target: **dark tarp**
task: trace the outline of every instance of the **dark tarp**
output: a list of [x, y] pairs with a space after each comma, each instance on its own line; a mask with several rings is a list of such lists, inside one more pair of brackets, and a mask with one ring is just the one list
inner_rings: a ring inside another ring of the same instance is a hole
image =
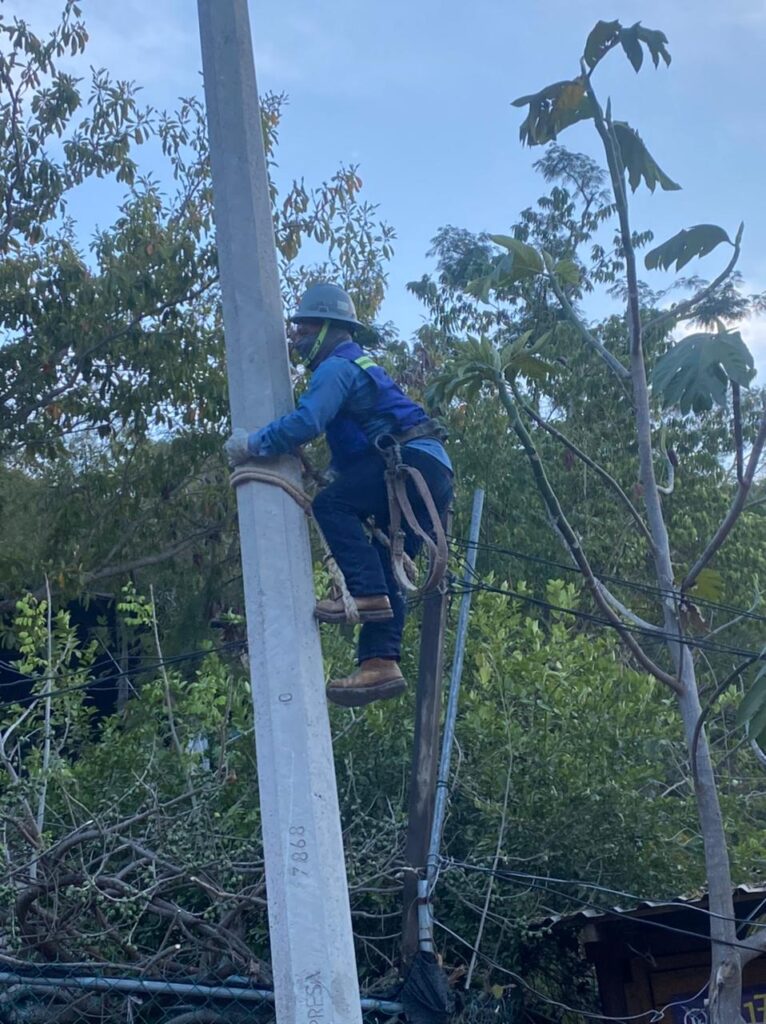
[[413, 1024], [446, 1024], [453, 1010], [454, 1002], [452, 994], [447, 984], [446, 976], [433, 953], [419, 951], [415, 956], [400, 991], [399, 997], [404, 1007], [407, 1020]]

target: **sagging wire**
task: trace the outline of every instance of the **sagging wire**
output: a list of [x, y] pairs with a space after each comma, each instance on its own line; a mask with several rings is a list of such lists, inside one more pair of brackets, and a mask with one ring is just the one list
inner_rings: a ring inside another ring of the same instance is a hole
[[648, 1024], [659, 1024], [663, 1021], [665, 1012], [675, 1006], [687, 1006], [701, 998], [708, 988], [709, 981], [693, 996], [688, 999], [678, 1000], [667, 1004], [660, 1008], [648, 1010], [634, 1015], [611, 1016], [581, 1008], [571, 1006], [546, 995], [535, 988], [520, 975], [508, 968], [498, 963], [491, 957], [474, 947], [471, 942], [455, 932], [439, 920], [434, 920], [436, 925], [470, 950], [496, 970], [511, 977], [518, 985], [540, 1001], [569, 1013], [573, 1013], [592, 1020], [616, 1022], [622, 1024], [627, 1021], [648, 1019]]
[[[766, 660], [766, 650], [756, 651], [722, 643], [709, 641], [702, 637], [685, 636], [668, 632], [659, 627], [650, 628], [627, 622], [621, 622], [620, 628], [626, 631], [649, 639], [675, 643], [708, 652], [751, 659], [755, 661]], [[471, 589], [496, 594], [538, 607], [542, 609], [573, 617], [591, 624], [616, 629], [618, 628], [613, 622], [594, 613], [559, 605], [542, 598], [503, 587], [498, 587], [478, 579]], [[453, 592], [462, 593], [464, 588], [457, 587]]]
[[[625, 912], [611, 908], [606, 908], [582, 897], [558, 890], [553, 885], [570, 883], [584, 887], [599, 888], [574, 880], [563, 880], [517, 872], [501, 870], [497, 871], [450, 858], [443, 858], [445, 866], [488, 874], [512, 884], [522, 884], [572, 901], [606, 916], [611, 916], [621, 920], [625, 920]], [[708, 917], [761, 929], [766, 928], [766, 924], [759, 924], [748, 919], [744, 920], [716, 914], [704, 908], [694, 907], [682, 903], [662, 901], [663, 907], [671, 905], [686, 910], [694, 910]], [[696, 939], [707, 939], [701, 933], [655, 921], [648, 918], [636, 918], [634, 923]], [[716, 939], [715, 942], [728, 947], [742, 949], [753, 952], [753, 947], [744, 943]], [[638, 902], [650, 902], [630, 894], [604, 888], [603, 891], [625, 896]]]
[[[494, 545], [485, 542], [477, 544], [480, 549], [566, 572], [581, 575], [583, 571], [577, 566], [561, 562], [510, 548]], [[658, 598], [670, 597], [676, 599], [680, 596], [679, 592], [653, 585], [629, 580], [613, 574], [594, 571], [598, 579], [628, 588]], [[726, 612], [743, 618], [766, 623], [766, 615], [761, 615], [752, 611], [701, 597], [693, 596], [693, 603], [698, 606]], [[460, 547], [466, 547], [468, 542], [462, 538], [450, 535], [451, 542]]]
[[[144, 674], [166, 666], [170, 666], [205, 657], [212, 653], [245, 649], [247, 645], [245, 639], [187, 652], [163, 659], [152, 659], [151, 663], [144, 667], [140, 666], [106, 676], [96, 676], [83, 683], [50, 691], [46, 696], [58, 697], [96, 687], [104, 683], [114, 682], [126, 677]], [[27, 676], [14, 669], [20, 678], [13, 681], [14, 685], [27, 681], [34, 684], [59, 679], [71, 678], [81, 675], [82, 671], [63, 673], [57, 676]], [[13, 707], [38, 700], [42, 695], [31, 693], [12, 700], [0, 701], [0, 708]]]

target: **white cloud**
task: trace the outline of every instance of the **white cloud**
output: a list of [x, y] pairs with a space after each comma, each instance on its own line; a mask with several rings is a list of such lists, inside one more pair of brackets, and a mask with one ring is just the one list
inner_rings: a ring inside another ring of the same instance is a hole
[[766, 314], [760, 314], [742, 322], [738, 327], [743, 339], [750, 349], [753, 355], [758, 373], [756, 380], [760, 385], [766, 384]]
[[[200, 81], [196, 73], [201, 65], [196, 13], [194, 17], [181, 18], [174, 5], [155, 3], [150, 7], [146, 0], [123, 0], [118, 4], [96, 3], [81, 0], [82, 14], [89, 36], [85, 54], [86, 65], [107, 68], [112, 78], [133, 80], [151, 88], [153, 95], [160, 91], [159, 102], [173, 101], [177, 95], [188, 95], [200, 89]], [[34, 11], [30, 13], [29, 0], [3, 0], [3, 14], [7, 21], [17, 17], [26, 20], [37, 34], [44, 37], [60, 22], [63, 0], [35, 0]], [[59, 61], [60, 66], [74, 69], [79, 75], [83, 74], [83, 58], [66, 56]]]

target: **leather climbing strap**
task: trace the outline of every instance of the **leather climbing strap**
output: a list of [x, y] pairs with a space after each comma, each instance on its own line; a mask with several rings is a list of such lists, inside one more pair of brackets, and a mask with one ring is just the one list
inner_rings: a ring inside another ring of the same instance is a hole
[[[400, 445], [396, 437], [385, 434], [376, 439], [375, 446], [385, 462], [385, 479], [387, 488], [389, 515], [389, 537], [393, 575], [403, 591], [414, 596], [425, 594], [439, 587], [446, 573], [448, 562], [448, 546], [442, 521], [426, 481], [419, 470], [403, 462]], [[429, 565], [425, 581], [419, 584], [407, 570], [405, 563], [406, 555], [404, 548], [406, 535], [402, 527], [402, 517], [411, 531], [422, 541], [428, 556]], [[423, 504], [430, 520], [430, 529], [423, 529], [413, 510], [408, 492], [408, 482], [412, 485]]]
[[[349, 591], [343, 574], [335, 559], [320, 527], [313, 515], [311, 498], [297, 485], [277, 471], [252, 460], [236, 467], [230, 475], [230, 482], [233, 487], [249, 482], [265, 483], [280, 488], [296, 502], [313, 524], [323, 551], [323, 561], [342, 601], [347, 620], [353, 624], [359, 621], [358, 609], [354, 598]], [[384, 546], [391, 549], [392, 569], [398, 583], [407, 593], [414, 594], [424, 593], [425, 589], [415, 586], [416, 569], [412, 560], [404, 551], [404, 533], [400, 530], [401, 512], [399, 503], [389, 488], [389, 509], [393, 500], [395, 511], [391, 519], [392, 527], [395, 519], [397, 529], [388, 536], [371, 523], [366, 524], [374, 538]], [[447, 545], [440, 519], [422, 475], [412, 467], [402, 466], [408, 473], [419, 478], [420, 484], [415, 483], [431, 517], [438, 525], [444, 545], [444, 563], [439, 576], [434, 574], [434, 559], [430, 559], [429, 571], [425, 586], [431, 589], [439, 585], [443, 578], [447, 562]], [[430, 537], [422, 531], [413, 513], [406, 490], [406, 481], [402, 481], [401, 492], [406, 520], [430, 548], [434, 546]], [[401, 534], [394, 545], [391, 539], [396, 534]]]
[[323, 550], [323, 561], [342, 600], [347, 621], [354, 623], [359, 622], [359, 614], [355, 599], [348, 589], [345, 578], [332, 553], [328, 543], [319, 525], [313, 516], [311, 499], [303, 490], [280, 473], [252, 461], [235, 467], [230, 476], [230, 484], [235, 487], [247, 482], [265, 483], [280, 488], [295, 501], [314, 525]]

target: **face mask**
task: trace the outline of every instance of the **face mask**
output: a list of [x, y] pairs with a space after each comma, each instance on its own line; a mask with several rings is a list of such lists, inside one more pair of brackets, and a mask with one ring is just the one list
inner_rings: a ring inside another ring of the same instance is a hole
[[326, 321], [321, 329], [311, 334], [304, 334], [292, 344], [291, 348], [299, 362], [309, 365], [313, 359], [318, 353], [326, 336], [329, 325]]

